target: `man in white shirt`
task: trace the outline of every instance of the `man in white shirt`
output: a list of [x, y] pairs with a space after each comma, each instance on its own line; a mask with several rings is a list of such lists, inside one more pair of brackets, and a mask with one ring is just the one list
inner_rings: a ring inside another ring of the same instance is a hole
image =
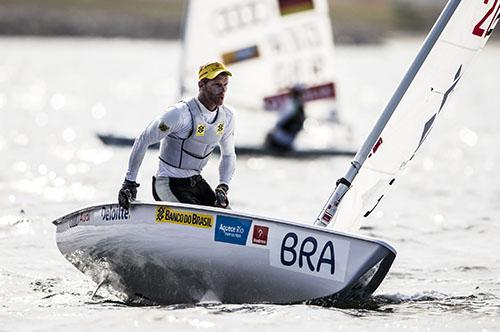
[[[200, 66], [198, 83], [199, 91], [198, 96], [181, 101], [172, 106], [163, 114], [151, 122], [147, 127], [136, 139], [130, 156], [126, 175], [118, 196], [119, 205], [128, 209], [131, 201], [135, 200], [139, 185], [136, 181], [137, 175], [148, 146], [160, 142], [159, 168], [153, 179], [153, 195], [156, 200], [187, 203], [227, 208], [230, 204], [227, 196], [230, 181], [235, 169], [236, 159], [234, 139], [234, 121], [233, 112], [222, 104], [227, 90], [230, 73], [222, 63], [215, 62]], [[202, 177], [201, 172], [206, 164], [213, 150], [218, 144], [220, 148], [221, 156], [219, 167], [219, 184], [214, 191]]]

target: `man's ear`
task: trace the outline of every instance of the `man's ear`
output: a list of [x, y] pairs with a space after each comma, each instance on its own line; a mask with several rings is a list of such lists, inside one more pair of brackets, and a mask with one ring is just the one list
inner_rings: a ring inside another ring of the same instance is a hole
[[201, 88], [205, 85], [204, 84], [203, 80], [199, 81], [198, 82], [198, 87]]

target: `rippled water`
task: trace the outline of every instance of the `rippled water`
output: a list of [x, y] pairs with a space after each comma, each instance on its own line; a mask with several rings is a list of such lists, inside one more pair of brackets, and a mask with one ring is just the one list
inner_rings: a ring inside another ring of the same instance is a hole
[[[0, 42], [0, 203], [0, 331], [133, 330], [205, 330], [209, 331], [332, 330], [498, 331], [500, 312], [500, 191], [499, 162], [498, 99], [500, 45], [489, 44], [465, 77], [456, 95], [412, 165], [363, 230], [366, 234], [386, 240], [399, 251], [389, 275], [370, 301], [347, 308], [323, 308], [311, 306], [237, 305], [208, 304], [195, 306], [140, 307], [124, 305], [103, 290], [92, 296], [96, 286], [62, 257], [55, 244], [55, 228], [50, 221], [84, 205], [114, 200], [124, 174], [129, 150], [105, 148], [95, 137], [95, 132], [113, 132], [134, 135], [176, 98], [177, 72], [172, 63], [178, 63], [179, 44], [166, 42], [114, 40], [29, 39], [3, 38]], [[349, 158], [333, 158], [301, 161], [269, 158], [239, 158], [237, 172], [231, 187], [233, 209], [257, 214], [311, 223], [325, 202], [336, 180], [347, 169]], [[337, 57], [341, 116], [351, 124], [352, 145], [359, 145], [395, 88], [419, 47], [421, 39], [395, 40], [379, 46], [339, 46]], [[262, 135], [271, 115], [263, 116], [238, 112], [240, 119], [238, 130], [239, 140], [247, 142]], [[139, 199], [152, 200], [148, 182], [157, 162], [154, 153], [148, 153], [141, 170]], [[206, 171], [206, 178], [213, 183], [217, 180], [217, 163], [211, 163]]]

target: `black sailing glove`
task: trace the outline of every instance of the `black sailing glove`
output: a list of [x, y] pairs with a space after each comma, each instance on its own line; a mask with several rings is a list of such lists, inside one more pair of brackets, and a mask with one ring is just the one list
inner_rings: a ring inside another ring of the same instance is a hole
[[125, 209], [129, 209], [130, 207], [130, 203], [136, 199], [137, 191], [137, 187], [139, 187], [139, 184], [133, 181], [128, 181], [130, 180], [125, 179], [119, 192], [118, 197], [118, 202], [121, 207]]
[[229, 201], [227, 195], [228, 189], [229, 191], [228, 185], [224, 184], [220, 184], [216, 187], [215, 191], [215, 193], [216, 199], [214, 205], [215, 207], [228, 208], [229, 204]]

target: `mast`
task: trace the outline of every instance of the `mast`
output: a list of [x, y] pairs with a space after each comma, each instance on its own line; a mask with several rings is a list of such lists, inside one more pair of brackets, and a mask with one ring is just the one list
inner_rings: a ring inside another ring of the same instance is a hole
[[443, 11], [427, 37], [423, 45], [389, 102], [374, 126], [372, 130], [354, 158], [344, 177], [337, 180], [337, 186], [314, 223], [314, 225], [327, 227], [334, 216], [342, 199], [349, 189], [352, 183], [368, 157], [372, 149], [377, 143], [382, 132], [424, 63], [435, 44], [438, 40], [462, 0], [450, 0]]

